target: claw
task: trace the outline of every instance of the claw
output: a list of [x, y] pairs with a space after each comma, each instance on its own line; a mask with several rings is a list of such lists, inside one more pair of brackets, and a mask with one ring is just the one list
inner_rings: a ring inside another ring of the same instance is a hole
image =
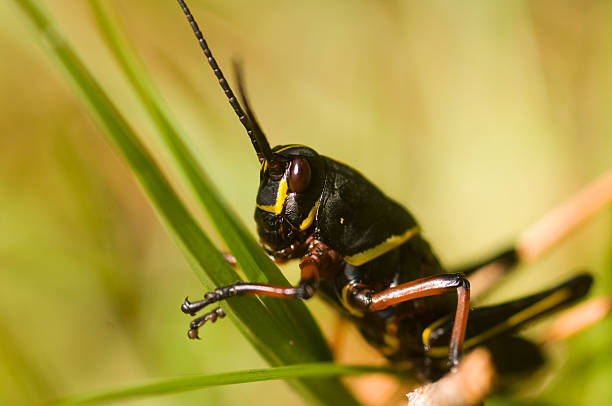
[[181, 305], [181, 311], [184, 313], [188, 313], [188, 307], [190, 303], [188, 299], [188, 297], [185, 297], [184, 301]]
[[181, 312], [194, 316], [198, 312], [209, 304], [214, 302], [213, 298], [209, 295], [211, 294], [206, 294], [204, 300], [192, 302], [189, 301], [187, 297], [181, 306]]
[[182, 305], [181, 306], [181, 311], [186, 314], [195, 315], [195, 312], [192, 311], [192, 304], [188, 299], [188, 297], [186, 297]]
[[218, 301], [220, 297], [220, 291], [219, 289], [205, 294], [203, 300], [196, 301], [194, 302], [190, 302], [187, 296], [181, 306], [182, 312], [193, 316], [202, 309], [209, 305]]
[[198, 334], [199, 328], [203, 325], [208, 321], [213, 323], [219, 318], [225, 317], [225, 313], [221, 307], [218, 307], [212, 311], [201, 316], [193, 320], [190, 324], [190, 328], [188, 332], [188, 337], [191, 339], [200, 339]]

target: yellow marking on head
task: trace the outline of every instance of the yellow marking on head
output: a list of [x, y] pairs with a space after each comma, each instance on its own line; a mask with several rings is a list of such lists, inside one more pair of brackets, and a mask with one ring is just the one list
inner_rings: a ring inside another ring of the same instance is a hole
[[300, 230], [305, 230], [310, 227], [315, 217], [320, 201], [318, 199], [311, 209], [308, 215], [302, 222], [300, 225]]
[[348, 293], [349, 289], [354, 285], [349, 283], [342, 288], [341, 296], [340, 300], [345, 309], [346, 309], [353, 315], [357, 317], [362, 317], [364, 316], [364, 312], [360, 309], [356, 308], [356, 307], [351, 305], [348, 300]]
[[[308, 148], [307, 146], [299, 144], [290, 144], [273, 153], [277, 153], [285, 151], [292, 148], [296, 148], [301, 147]], [[261, 171], [265, 172], [268, 168], [268, 161], [264, 159], [261, 165]]]
[[[486, 331], [465, 341], [464, 346], [465, 349], [472, 347], [494, 336], [499, 333], [512, 328], [534, 316], [544, 312], [559, 304], [571, 296], [571, 290], [568, 288], [564, 288], [539, 301], [510, 317], [501, 323]], [[438, 357], [443, 357], [448, 355], [448, 346], [442, 347], [431, 347], [427, 353], [429, 356]], [[437, 320], [434, 324], [438, 323]]]
[[310, 148], [306, 146], [301, 144], [290, 144], [274, 152], [275, 153], [279, 153], [287, 150], [293, 148], [299, 148], [301, 147], [306, 148]]
[[276, 200], [274, 205], [262, 205], [256, 204], [256, 206], [262, 210], [272, 213], [279, 214], [282, 212], [285, 200], [287, 196], [287, 188], [288, 190], [286, 175], [280, 180], [278, 188]]
[[[300, 148], [298, 147], [308, 148], [310, 148], [306, 146], [301, 144], [290, 144], [274, 152], [276, 154], [287, 150], [293, 148]], [[264, 172], [267, 171], [268, 167], [268, 161], [264, 159], [261, 165], [261, 166], [260, 170]]]
[[352, 265], [357, 266], [364, 264], [377, 257], [404, 243], [420, 231], [419, 226], [414, 226], [400, 235], [395, 235], [391, 236], [381, 243], [374, 247], [353, 255], [344, 257], [344, 261]]

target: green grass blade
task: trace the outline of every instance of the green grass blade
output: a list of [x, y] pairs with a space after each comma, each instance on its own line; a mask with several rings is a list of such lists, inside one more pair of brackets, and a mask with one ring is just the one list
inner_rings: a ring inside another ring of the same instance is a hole
[[[135, 92], [152, 119], [162, 140], [183, 177], [202, 206], [208, 213], [215, 226], [243, 270], [248, 280], [261, 283], [268, 283], [287, 286], [288, 282], [279, 270], [266, 256], [257, 242], [241, 223], [228, 204], [223, 199], [184, 141], [178, 126], [156, 90], [146, 71], [123, 36], [113, 25], [106, 11], [99, 0], [90, 0], [90, 4], [97, 23], [105, 41]], [[312, 351], [317, 360], [331, 360], [331, 354], [318, 326], [301, 301], [280, 301], [274, 298], [262, 298], [264, 302], [279, 321], [297, 340], [305, 341], [304, 346]], [[177, 18], [183, 18], [177, 7]]]
[[218, 386], [283, 379], [291, 379], [311, 377], [325, 377], [370, 374], [375, 373], [397, 374], [397, 371], [385, 367], [349, 365], [341, 365], [330, 363], [313, 363], [262, 369], [256, 369], [209, 375], [195, 375], [155, 380], [151, 382], [138, 385], [130, 386], [119, 389], [87, 394], [75, 395], [47, 402], [51, 405], [66, 405], [91, 404], [123, 400], [132, 398], [156, 395], [172, 394]]
[[[239, 276], [228, 264], [206, 236], [182, 203], [147, 151], [108, 97], [58, 31], [44, 10], [33, 0], [14, 1], [20, 7], [44, 41], [53, 57], [106, 135], [122, 154], [166, 227], [185, 255], [200, 279], [208, 285], [225, 285], [239, 280]], [[240, 329], [267, 360], [274, 365], [295, 364], [314, 361], [311, 353], [303, 348], [279, 326], [266, 307], [255, 297], [246, 297], [226, 303], [231, 310], [230, 314], [237, 322]], [[311, 402], [322, 404], [358, 404], [338, 379], [326, 379], [304, 378], [295, 383]]]
[[[24, 11], [37, 30], [42, 34], [54, 57], [92, 113], [95, 120], [103, 129], [108, 138], [124, 156], [162, 221], [185, 254], [199, 277], [205, 284], [212, 285], [226, 284], [240, 279], [238, 275], [227, 263], [185, 208], [174, 191], [144, 147], [98, 84], [57, 31], [44, 11], [32, 0], [16, 2]], [[252, 340], [261, 341], [272, 340], [277, 341], [272, 334], [266, 334], [265, 329], [260, 329], [249, 318], [269, 325], [265, 328], [276, 328], [275, 324], [271, 323], [268, 312], [256, 298], [246, 298], [246, 302], [227, 303], [238, 319], [247, 323], [239, 324]], [[269, 357], [274, 360], [276, 352], [269, 349]], [[258, 344], [259, 348], [265, 348], [270, 346]], [[291, 346], [285, 343], [285, 347], [288, 351]]]

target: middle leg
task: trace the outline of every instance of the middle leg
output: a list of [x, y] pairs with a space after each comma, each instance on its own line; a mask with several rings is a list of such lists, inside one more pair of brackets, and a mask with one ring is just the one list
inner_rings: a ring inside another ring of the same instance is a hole
[[368, 312], [383, 310], [395, 304], [420, 298], [444, 294], [450, 292], [457, 291], [457, 304], [450, 342], [449, 362], [453, 368], [457, 365], [461, 356], [469, 312], [470, 288], [468, 280], [461, 274], [444, 274], [423, 278], [374, 293], [371, 289], [356, 285], [349, 289], [348, 298], [352, 305]]

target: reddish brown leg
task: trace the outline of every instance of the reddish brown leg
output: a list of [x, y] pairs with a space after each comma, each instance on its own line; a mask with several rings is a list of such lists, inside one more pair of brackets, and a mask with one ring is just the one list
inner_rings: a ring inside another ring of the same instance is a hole
[[[285, 287], [262, 284], [244, 283], [240, 282], [230, 285], [218, 288], [204, 295], [204, 299], [192, 303], [186, 298], [180, 309], [185, 313], [193, 315], [209, 305], [235, 296], [258, 295], [289, 299], [293, 298], [300, 299], [307, 299], [313, 296], [318, 286], [319, 272], [339, 261], [339, 256], [320, 242], [313, 240], [309, 245], [307, 255], [303, 256], [300, 261], [301, 279], [297, 286], [291, 287]], [[197, 319], [191, 324], [188, 336], [192, 338], [197, 338], [197, 330], [206, 320], [206, 315]]]
[[261, 295], [282, 298], [292, 298], [307, 299], [313, 296], [318, 284], [318, 268], [309, 263], [303, 261], [299, 264], [302, 268], [302, 276], [300, 281], [296, 287], [283, 287], [271, 285], [247, 283], [238, 282], [234, 284], [218, 288], [211, 292], [206, 293], [203, 300], [191, 302], [186, 298], [181, 307], [182, 312], [193, 315], [208, 305], [236, 296], [255, 295]]
[[457, 307], [450, 343], [449, 360], [452, 367], [456, 366], [461, 356], [467, 323], [469, 310], [470, 290], [469, 283], [462, 274], [446, 274], [423, 278], [375, 293], [363, 288], [356, 288], [349, 292], [350, 298], [353, 303], [367, 311], [377, 311], [385, 309], [392, 305], [409, 300], [442, 294], [453, 291], [457, 291]]

